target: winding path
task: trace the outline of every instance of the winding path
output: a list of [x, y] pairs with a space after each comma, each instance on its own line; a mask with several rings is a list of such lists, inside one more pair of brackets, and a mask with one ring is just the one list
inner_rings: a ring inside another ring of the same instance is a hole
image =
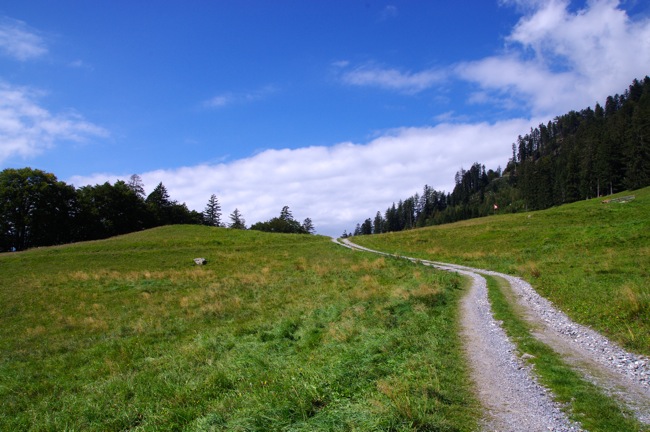
[[[482, 275], [490, 275], [505, 279], [509, 285], [509, 297], [514, 300], [524, 319], [534, 327], [534, 336], [558, 352], [590, 381], [598, 385], [632, 411], [641, 422], [650, 424], [650, 360], [625, 351], [598, 333], [571, 320], [540, 295], [523, 279], [496, 272], [457, 265], [400, 256], [406, 259], [443, 270], [456, 272], [470, 278], [472, 286], [462, 302], [461, 320], [463, 337], [478, 395], [488, 414], [483, 424], [486, 430], [513, 431], [521, 430], [536, 431], [572, 431], [581, 430], [579, 426], [569, 420], [554, 400], [549, 391], [538, 383], [529, 366], [518, 356], [515, 348], [500, 325], [493, 317], [487, 295], [486, 282]], [[362, 247], [344, 239], [342, 243], [334, 240], [338, 244], [354, 249], [390, 256], [394, 255]]]

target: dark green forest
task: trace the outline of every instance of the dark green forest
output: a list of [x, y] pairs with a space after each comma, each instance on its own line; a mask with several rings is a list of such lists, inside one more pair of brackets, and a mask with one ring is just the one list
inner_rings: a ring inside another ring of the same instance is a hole
[[624, 93], [607, 97], [604, 108], [599, 103], [592, 108], [569, 112], [535, 128], [512, 144], [512, 156], [507, 162], [505, 169], [487, 169], [477, 161], [467, 170], [461, 168], [455, 175], [455, 187], [450, 194], [425, 185], [422, 192], [393, 204], [382, 213], [378, 212], [361, 223], [350, 233], [344, 232], [343, 236], [376, 234], [447, 223], [499, 213], [511, 213], [530, 210], [539, 210], [567, 203], [650, 186], [650, 77], [646, 76], [642, 81], [635, 79]]
[[[111, 184], [107, 182], [100, 185], [82, 187], [78, 189], [57, 179], [55, 175], [37, 169], [24, 168], [20, 169], [6, 169], [0, 172], [0, 252], [24, 250], [28, 248], [107, 238], [158, 226], [176, 224], [200, 224], [237, 229], [247, 229], [242, 215], [237, 208], [230, 216], [230, 224], [221, 221], [221, 207], [214, 193], [209, 199], [202, 213], [188, 209], [187, 205], [171, 199], [164, 184], [159, 183], [149, 195], [145, 195], [144, 186], [138, 175], [132, 175], [127, 183], [121, 180]], [[294, 220], [289, 208], [285, 206], [279, 218], [255, 224], [251, 229], [275, 232], [313, 233], [314, 227], [308, 217], [302, 225]]]
[[165, 186], [161, 183], [146, 197], [140, 177], [134, 174], [128, 182], [118, 181], [112, 185], [107, 182], [101, 185], [85, 186], [77, 189], [57, 179], [54, 174], [31, 168], [7, 169], [0, 172], [0, 251], [24, 250], [32, 247], [53, 245], [88, 240], [100, 239], [167, 224], [201, 224], [207, 221], [202, 213], [188, 210], [187, 206], [171, 200]]

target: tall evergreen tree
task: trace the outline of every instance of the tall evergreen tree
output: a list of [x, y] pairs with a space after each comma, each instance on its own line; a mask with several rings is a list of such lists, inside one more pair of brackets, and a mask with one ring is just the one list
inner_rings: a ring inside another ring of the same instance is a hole
[[369, 218], [367, 218], [362, 225], [361, 224], [360, 230], [361, 235], [368, 235], [372, 234], [372, 220]]
[[314, 234], [315, 230], [312, 220], [308, 217], [303, 222], [302, 227], [306, 234]]
[[235, 209], [230, 215], [230, 218], [231, 222], [229, 226], [230, 228], [235, 229], [246, 229], [245, 221], [240, 211], [236, 208]]
[[383, 218], [380, 212], [378, 210], [377, 212], [373, 222], [373, 233], [375, 234], [379, 234], [384, 232], [384, 225], [385, 223]]
[[282, 220], [289, 221], [294, 221], [293, 216], [288, 206], [284, 206], [281, 211], [279, 218]]
[[[626, 180], [627, 186], [631, 189], [637, 189], [650, 184], [650, 85], [648, 91], [639, 98], [639, 103], [635, 107], [630, 122], [630, 126], [628, 132], [628, 160], [626, 174]], [[637, 88], [635, 91], [640, 92]]]
[[165, 186], [161, 181], [148, 196], [145, 201], [156, 222], [157, 225], [166, 225], [172, 223], [172, 208], [175, 203], [170, 200], [170, 197]]
[[217, 227], [221, 226], [221, 207], [219, 203], [218, 199], [215, 194], [212, 194], [209, 200], [203, 213], [204, 224]]

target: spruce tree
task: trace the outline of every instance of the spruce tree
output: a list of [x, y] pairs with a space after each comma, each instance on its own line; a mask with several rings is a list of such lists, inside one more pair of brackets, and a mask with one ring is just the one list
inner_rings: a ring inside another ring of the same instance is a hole
[[154, 217], [156, 225], [166, 225], [172, 223], [171, 210], [175, 203], [170, 200], [170, 197], [165, 186], [160, 182], [152, 192], [147, 197], [145, 201], [149, 210]]
[[245, 221], [240, 212], [236, 207], [232, 214], [230, 214], [230, 218], [231, 222], [229, 226], [232, 229], [246, 229]]
[[221, 207], [215, 194], [212, 194], [209, 200], [203, 213], [204, 222], [206, 225], [219, 227], [221, 224]]

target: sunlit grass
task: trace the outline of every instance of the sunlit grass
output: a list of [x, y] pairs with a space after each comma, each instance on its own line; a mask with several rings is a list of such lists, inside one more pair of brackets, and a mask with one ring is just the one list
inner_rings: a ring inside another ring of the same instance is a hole
[[[459, 277], [419, 267], [407, 261], [351, 252], [322, 237], [272, 234], [191, 226], [165, 227], [102, 241], [0, 255], [0, 430], [306, 430], [474, 430], [479, 409], [471, 390], [457, 332], [457, 302], [462, 293]], [[205, 257], [209, 265], [195, 267], [192, 258]]]
[[355, 242], [374, 249], [432, 260], [456, 263], [490, 269], [524, 277], [541, 293], [577, 321], [591, 326], [632, 350], [650, 356], [650, 187], [621, 195], [636, 195], [635, 199], [628, 203], [601, 203], [602, 199], [585, 201], [537, 212], [494, 216], [435, 227], [374, 236], [360, 236], [353, 238]]

